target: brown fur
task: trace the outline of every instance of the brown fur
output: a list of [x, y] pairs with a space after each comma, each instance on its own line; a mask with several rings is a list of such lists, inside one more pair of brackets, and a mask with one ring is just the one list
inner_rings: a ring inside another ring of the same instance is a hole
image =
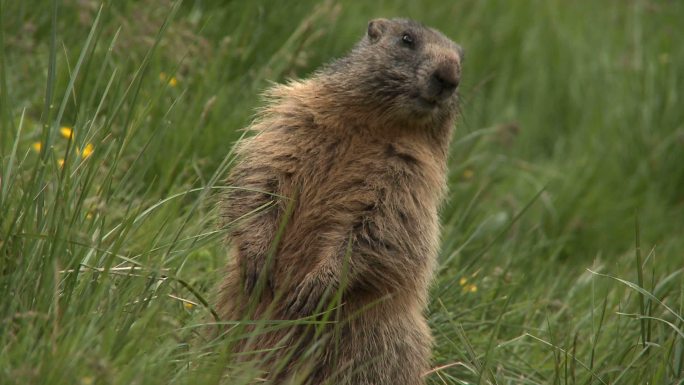
[[234, 349], [245, 359], [259, 360], [267, 378], [280, 385], [299, 377], [305, 384], [410, 385], [424, 384], [422, 376], [429, 368], [431, 334], [423, 315], [439, 242], [438, 208], [444, 196], [447, 153], [456, 111], [457, 97], [454, 91], [460, 77], [461, 48], [438, 32], [409, 20], [379, 20], [369, 22], [368, 33], [347, 56], [329, 65], [309, 79], [276, 86], [267, 92], [267, 104], [249, 128], [255, 134], [241, 141], [237, 148], [238, 158], [227, 183], [234, 187], [222, 202], [222, 214], [233, 256], [220, 291], [219, 310], [224, 319], [295, 319], [312, 316], [319, 320], [337, 292], [342, 300], [329, 314], [335, 326], [291, 326], [265, 332], [240, 342]]

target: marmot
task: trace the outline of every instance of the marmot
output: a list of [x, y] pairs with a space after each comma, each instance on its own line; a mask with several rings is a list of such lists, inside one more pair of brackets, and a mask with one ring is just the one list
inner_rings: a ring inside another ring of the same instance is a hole
[[445, 195], [448, 148], [457, 112], [457, 90], [461, 73], [462, 48], [439, 32], [409, 19], [375, 19], [368, 23], [366, 36], [345, 56], [320, 69], [309, 79], [275, 86], [266, 92], [266, 105], [247, 129], [255, 134], [238, 142], [236, 162], [228, 177], [229, 193], [222, 197], [221, 214], [233, 255], [219, 293], [219, 314], [226, 320], [293, 320], [307, 317], [319, 321], [318, 326], [275, 323], [260, 326], [247, 322], [246, 337], [234, 347], [240, 358], [254, 360], [264, 372], [260, 375], [275, 384], [421, 385], [429, 368], [431, 334], [424, 315], [439, 242], [438, 209]]

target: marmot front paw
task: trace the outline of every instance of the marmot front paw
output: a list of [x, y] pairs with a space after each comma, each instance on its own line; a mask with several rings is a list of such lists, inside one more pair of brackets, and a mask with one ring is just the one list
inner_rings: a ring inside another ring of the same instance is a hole
[[326, 310], [326, 302], [336, 291], [336, 285], [324, 282], [318, 278], [310, 277], [306, 277], [302, 282], [298, 284], [294, 291], [287, 300], [285, 309], [287, 314], [293, 317], [298, 318], [306, 317], [312, 315], [317, 309], [322, 310]]
[[[259, 279], [265, 279], [265, 285], [261, 288], [260, 292], [267, 288], [273, 294], [274, 289], [272, 269], [265, 269], [265, 261], [256, 259], [248, 259], [243, 265], [243, 279], [245, 294], [248, 295], [253, 295], [257, 289], [257, 284], [259, 283]], [[263, 278], [260, 278], [263, 274], [267, 276]]]

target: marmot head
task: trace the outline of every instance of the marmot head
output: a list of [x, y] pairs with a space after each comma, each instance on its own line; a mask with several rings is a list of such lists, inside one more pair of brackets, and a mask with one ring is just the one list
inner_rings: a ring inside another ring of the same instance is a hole
[[460, 80], [463, 53], [462, 48], [438, 31], [411, 20], [403, 19], [377, 19], [369, 21], [366, 35], [355, 47], [348, 56], [331, 65], [328, 70], [345, 72], [344, 80], [355, 84], [347, 86], [341, 85], [342, 89], [363, 89], [364, 103], [385, 115], [389, 114], [401, 120], [435, 120], [453, 116], [457, 106], [457, 90]]

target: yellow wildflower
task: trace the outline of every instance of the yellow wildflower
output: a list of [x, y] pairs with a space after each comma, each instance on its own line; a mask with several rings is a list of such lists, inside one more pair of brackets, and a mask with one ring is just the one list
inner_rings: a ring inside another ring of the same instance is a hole
[[73, 137], [73, 129], [65, 126], [60, 128], [60, 134], [66, 139], [72, 139]]
[[[466, 277], [462, 277], [459, 281], [459, 285], [463, 287], [462, 288], [463, 292], [468, 292], [473, 293], [477, 291], [478, 289], [476, 285], [474, 284], [470, 284], [468, 283], [468, 279]], [[477, 273], [476, 271], [476, 273], [472, 275], [474, 277]]]
[[86, 215], [86, 219], [91, 219], [93, 218], [93, 214], [91, 212], [87, 212]]
[[160, 72], [159, 77], [160, 81], [162, 82], [166, 82], [169, 86], [173, 87], [177, 86], [178, 80], [174, 77], [173, 76], [169, 78], [167, 74], [164, 72]]
[[81, 156], [84, 159], [88, 158], [92, 153], [93, 153], [94, 149], [93, 145], [89, 143], [83, 148]]
[[184, 305], [185, 309], [189, 310], [193, 309], [194, 305], [193, 303], [189, 302], [183, 302], [183, 307]]
[[59, 166], [62, 167], [64, 166], [65, 160], [63, 158], [59, 158], [61, 159], [57, 159], [59, 160], [57, 161]]
[[40, 152], [42, 148], [42, 143], [40, 142], [34, 142], [31, 146], [36, 152]]
[[463, 178], [467, 180], [471, 179], [474, 175], [474, 171], [470, 169], [466, 169], [463, 173]]

